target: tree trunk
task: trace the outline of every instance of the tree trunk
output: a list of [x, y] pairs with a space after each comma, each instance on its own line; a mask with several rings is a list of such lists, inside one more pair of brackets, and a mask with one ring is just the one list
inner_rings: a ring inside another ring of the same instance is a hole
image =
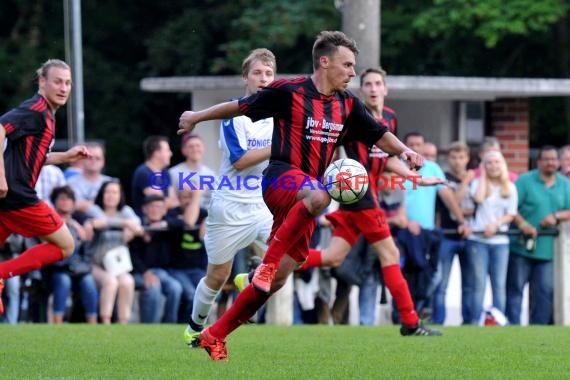
[[380, 63], [380, 0], [344, 0], [342, 3], [342, 28], [345, 34], [352, 38], [357, 42], [360, 52], [357, 61], [357, 74], [364, 69], [371, 67], [377, 67]]

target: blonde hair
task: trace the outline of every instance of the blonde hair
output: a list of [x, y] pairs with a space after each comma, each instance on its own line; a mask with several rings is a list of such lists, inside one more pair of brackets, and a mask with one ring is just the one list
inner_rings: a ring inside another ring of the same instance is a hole
[[454, 141], [449, 145], [448, 149], [448, 153], [455, 152], [462, 152], [466, 153], [467, 156], [469, 156], [470, 152], [469, 146], [465, 143], [461, 141]]
[[[501, 152], [497, 151], [489, 151], [482, 157], [482, 164], [485, 165], [490, 159], [494, 158], [498, 159], [500, 163], [501, 173], [499, 179], [501, 191], [500, 194], [502, 198], [507, 198], [511, 196], [511, 187], [509, 178], [508, 173], [508, 169], [506, 161], [504, 157]], [[489, 197], [491, 193], [491, 186], [488, 175], [486, 169], [485, 172], [487, 177], [485, 193], [485, 198]]]
[[43, 77], [46, 78], [51, 67], [57, 67], [62, 69], [71, 71], [71, 70], [68, 64], [61, 60], [57, 59], [49, 59], [41, 65], [36, 71], [37, 78]]
[[251, 64], [256, 60], [262, 61], [265, 65], [272, 67], [275, 73], [277, 70], [276, 63], [276, 59], [274, 55], [270, 50], [263, 48], [259, 48], [251, 51], [249, 55], [246, 57], [242, 63], [242, 75], [244, 78], [248, 76]]

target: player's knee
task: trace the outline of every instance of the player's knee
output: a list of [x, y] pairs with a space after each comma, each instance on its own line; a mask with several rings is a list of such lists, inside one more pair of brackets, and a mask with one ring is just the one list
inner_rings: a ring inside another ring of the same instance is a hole
[[311, 213], [317, 215], [323, 211], [329, 205], [331, 201], [330, 197], [326, 191], [312, 191], [309, 200], [309, 204], [308, 208]]
[[211, 289], [221, 289], [228, 279], [231, 271], [220, 268], [209, 272], [208, 271], [205, 281], [206, 285]]
[[379, 258], [383, 266], [398, 264], [400, 263], [400, 256], [399, 251], [398, 249], [394, 247], [394, 249], [389, 249], [383, 250], [378, 253], [379, 254]]

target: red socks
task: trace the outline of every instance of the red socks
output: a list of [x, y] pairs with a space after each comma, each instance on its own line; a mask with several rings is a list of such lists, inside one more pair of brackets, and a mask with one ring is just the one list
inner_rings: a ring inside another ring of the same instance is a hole
[[298, 201], [289, 212], [281, 225], [278, 229], [270, 242], [268, 249], [264, 257], [263, 262], [265, 264], [273, 263], [277, 267], [279, 267], [281, 259], [287, 252], [297, 241], [305, 236], [305, 231], [310, 228], [315, 222], [315, 216], [310, 213], [306, 207], [303, 201]]
[[314, 249], [309, 249], [309, 254], [306, 260], [303, 264], [298, 270], [306, 270], [315, 267], [320, 267], [322, 264], [322, 253], [320, 250]]
[[237, 297], [233, 305], [221, 316], [219, 320], [209, 327], [210, 333], [216, 338], [223, 339], [241, 325], [247, 322], [264, 303], [269, 299], [269, 295], [265, 294], [254, 289], [250, 283]]
[[399, 265], [393, 264], [382, 268], [383, 279], [395, 302], [400, 315], [400, 318], [403, 324], [410, 327], [415, 327], [419, 321], [407, 283], [403, 276]]
[[0, 263], [0, 278], [5, 279], [24, 274], [42, 267], [43, 266], [63, 259], [63, 252], [61, 248], [54, 244], [50, 243], [44, 243], [32, 247], [13, 259]]

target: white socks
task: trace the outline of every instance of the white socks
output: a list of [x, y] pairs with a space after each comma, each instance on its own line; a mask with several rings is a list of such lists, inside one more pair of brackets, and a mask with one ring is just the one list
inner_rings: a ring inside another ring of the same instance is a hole
[[204, 278], [202, 278], [197, 286], [196, 291], [194, 297], [192, 315], [192, 320], [197, 324], [202, 326], [205, 324], [213, 304], [219, 292], [219, 291], [211, 289], [205, 284]]

